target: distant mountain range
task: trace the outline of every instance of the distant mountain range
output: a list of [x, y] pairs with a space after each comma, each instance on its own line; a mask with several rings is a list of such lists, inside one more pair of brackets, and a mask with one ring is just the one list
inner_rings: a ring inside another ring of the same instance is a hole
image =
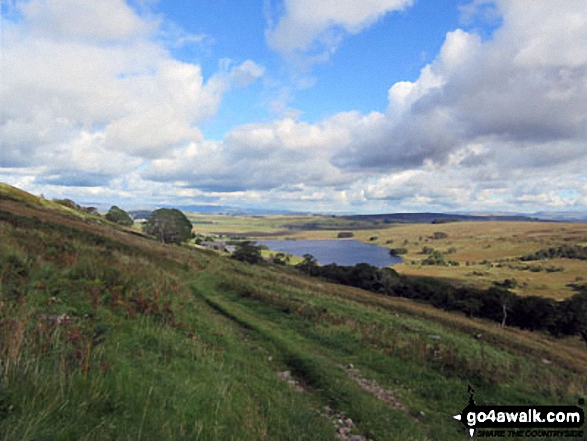
[[[574, 222], [587, 222], [587, 212], [539, 212], [530, 214], [508, 213], [447, 213], [431, 212], [429, 213], [397, 213], [375, 214], [327, 215], [341, 219], [361, 221], [370, 221], [384, 223], [440, 223], [464, 221], [517, 221], [532, 222], [551, 221]], [[245, 209], [237, 207], [202, 205], [191, 205], [174, 207], [186, 212], [209, 214], [256, 215], [266, 215], [287, 214], [291, 215], [310, 214], [280, 210], [273, 210], [249, 208]], [[152, 210], [131, 210], [127, 212], [135, 219], [144, 219], [150, 216]]]
[[587, 212], [537, 212], [532, 215], [542, 220], [554, 220], [558, 221], [581, 222], [587, 222]]
[[[248, 215], [267, 215], [290, 214], [301, 214], [282, 210], [280, 210], [245, 208], [226, 206], [206, 205], [196, 205], [182, 206], [177, 206], [159, 207], [162, 208], [176, 208], [184, 212], [189, 213], [212, 214]], [[149, 218], [153, 210], [129, 210], [128, 213], [134, 219], [144, 219]]]
[[541, 219], [534, 217], [518, 215], [481, 215], [461, 214], [439, 213], [392, 213], [388, 214], [357, 215], [343, 216], [338, 217], [351, 220], [368, 220], [385, 223], [442, 223], [464, 221], [532, 221], [539, 222]]

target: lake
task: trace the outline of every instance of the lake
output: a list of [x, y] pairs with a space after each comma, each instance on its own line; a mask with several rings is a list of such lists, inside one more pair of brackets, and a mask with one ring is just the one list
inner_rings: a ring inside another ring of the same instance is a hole
[[258, 244], [266, 246], [272, 250], [287, 253], [298, 256], [302, 256], [305, 254], [312, 254], [321, 265], [326, 265], [332, 263], [343, 266], [353, 266], [359, 263], [366, 263], [378, 267], [385, 267], [402, 262], [401, 258], [389, 255], [389, 249], [372, 244], [368, 244], [354, 240], [271, 240], [257, 241]]

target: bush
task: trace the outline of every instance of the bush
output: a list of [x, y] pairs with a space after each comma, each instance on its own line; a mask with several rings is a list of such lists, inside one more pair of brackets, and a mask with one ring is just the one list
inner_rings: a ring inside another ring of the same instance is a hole
[[154, 211], [146, 223], [144, 228], [146, 233], [154, 236], [164, 243], [180, 243], [186, 241], [192, 237], [192, 224], [182, 212], [176, 209], [159, 209]]
[[563, 245], [563, 246], [549, 248], [540, 250], [532, 254], [520, 257], [520, 260], [525, 261], [541, 260], [545, 259], [562, 258], [576, 259], [583, 260], [587, 260], [587, 247]]
[[106, 215], [106, 219], [112, 222], [125, 226], [132, 226], [134, 222], [130, 215], [125, 211], [116, 206], [112, 206], [109, 211]]
[[[304, 261], [295, 267], [310, 275], [320, 277], [342, 284], [356, 287], [385, 295], [403, 297], [425, 302], [446, 310], [460, 311], [471, 317], [485, 318], [498, 322], [503, 326], [507, 324], [534, 331], [546, 331], [555, 336], [579, 334], [587, 343], [587, 291], [583, 291], [559, 303], [551, 299], [533, 296], [521, 297], [506, 289], [517, 286], [516, 279], [507, 279], [502, 282], [495, 282], [495, 286], [485, 290], [467, 287], [456, 287], [447, 282], [427, 277], [419, 277], [401, 276], [391, 268], [377, 268], [363, 263], [351, 267], [332, 264], [320, 267], [311, 255], [306, 255]], [[429, 258], [435, 257], [436, 250]]]
[[254, 245], [254, 243], [250, 241], [245, 241], [237, 244], [235, 250], [232, 255], [234, 259], [252, 264], [256, 264], [263, 260], [261, 253], [261, 247]]
[[78, 210], [78, 212], [81, 208], [80, 205], [79, 205], [72, 200], [70, 199], [55, 199], [52, 201], [60, 205], [67, 207], [71, 209]]
[[434, 250], [435, 249], [427, 246], [423, 246], [425, 247], [422, 247], [421, 254], [432, 254], [432, 253]]
[[425, 265], [435, 265], [442, 266], [446, 265], [446, 263], [444, 259], [444, 254], [439, 251], [435, 250], [431, 252], [431, 254], [426, 259], [422, 260], [422, 264]]
[[337, 236], [337, 238], [349, 238], [354, 237], [354, 233], [350, 232], [339, 232]]

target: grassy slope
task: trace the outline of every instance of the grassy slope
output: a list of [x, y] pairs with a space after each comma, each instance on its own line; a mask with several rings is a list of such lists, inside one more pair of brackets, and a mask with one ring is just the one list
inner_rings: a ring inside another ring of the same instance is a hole
[[[305, 278], [288, 269], [251, 266], [223, 258], [211, 252], [167, 246], [35, 204], [0, 199], [0, 360], [0, 439], [144, 439], [256, 440], [261, 439], [335, 439], [331, 421], [319, 412], [326, 404], [354, 420], [353, 432], [382, 440], [463, 440], [462, 428], [450, 417], [464, 407], [468, 383], [476, 387], [478, 403], [513, 404], [573, 403], [587, 392], [587, 349], [576, 339], [557, 340], [443, 312], [419, 304]], [[359, 385], [358, 377], [393, 396], [392, 406]], [[305, 390], [300, 394], [279, 378], [277, 373], [289, 369]]]

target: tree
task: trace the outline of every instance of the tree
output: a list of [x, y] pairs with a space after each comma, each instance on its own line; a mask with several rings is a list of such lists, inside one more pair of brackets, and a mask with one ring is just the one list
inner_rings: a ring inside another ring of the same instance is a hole
[[516, 299], [511, 308], [511, 313], [507, 316], [511, 318], [511, 323], [523, 329], [536, 330], [551, 330], [555, 322], [555, 317], [557, 302], [553, 300], [537, 296], [529, 296]]
[[582, 292], [564, 300], [558, 304], [558, 314], [557, 314], [555, 326], [552, 333], [557, 336], [564, 335], [574, 335], [579, 334], [587, 344], [587, 291]]
[[273, 257], [273, 263], [277, 265], [285, 266], [285, 265], [289, 264], [289, 263], [291, 259], [291, 255], [283, 253], [284, 252], [277, 252]]
[[317, 275], [318, 264], [317, 260], [310, 254], [308, 253], [303, 255], [304, 260], [296, 265], [296, 268], [305, 273], [312, 275]]
[[254, 245], [254, 243], [250, 241], [243, 241], [236, 245], [236, 248], [232, 255], [232, 258], [241, 261], [247, 262], [251, 264], [256, 264], [262, 260], [261, 247]]
[[165, 243], [180, 243], [189, 239], [192, 237], [192, 230], [193, 226], [186, 216], [180, 211], [176, 209], [167, 209], [163, 208], [154, 211], [148, 220], [145, 225], [145, 232], [156, 237], [161, 241]]
[[132, 226], [134, 222], [130, 215], [125, 211], [116, 206], [112, 206], [109, 211], [106, 215], [106, 219], [112, 222], [125, 226]]

